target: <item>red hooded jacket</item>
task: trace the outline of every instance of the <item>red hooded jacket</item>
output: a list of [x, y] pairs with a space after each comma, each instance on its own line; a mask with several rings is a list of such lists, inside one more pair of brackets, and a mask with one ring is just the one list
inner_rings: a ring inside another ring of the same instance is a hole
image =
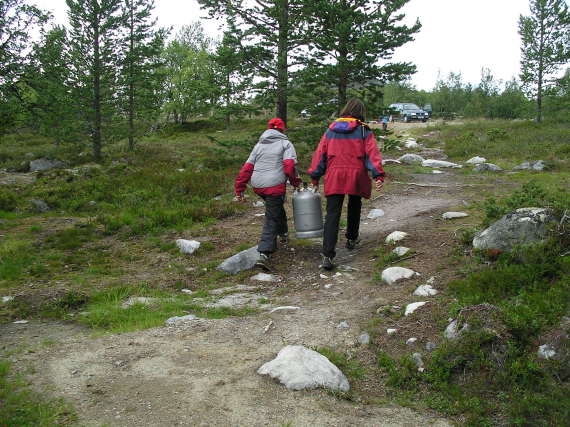
[[336, 194], [346, 194], [359, 196], [369, 199], [371, 195], [372, 186], [368, 171], [372, 173], [374, 179], [384, 181], [385, 173], [383, 169], [381, 156], [373, 134], [369, 127], [357, 119], [350, 117], [343, 117], [332, 123], [323, 136], [313, 156], [311, 167], [308, 171], [313, 184], [318, 184], [320, 178], [324, 175], [324, 188], [325, 196]]

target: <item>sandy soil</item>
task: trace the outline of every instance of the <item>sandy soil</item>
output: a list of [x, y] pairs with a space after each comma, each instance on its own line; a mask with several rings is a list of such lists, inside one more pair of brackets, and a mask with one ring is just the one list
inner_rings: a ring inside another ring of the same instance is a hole
[[[77, 409], [80, 426], [285, 426], [355, 426], [452, 426], [452, 421], [422, 409], [413, 410], [392, 404], [379, 381], [375, 360], [378, 350], [390, 348], [395, 353], [426, 352], [425, 345], [428, 341], [440, 343], [442, 331], [430, 321], [431, 312], [440, 303], [434, 298], [412, 318], [384, 318], [376, 309], [390, 303], [402, 306], [419, 299], [412, 296], [413, 290], [432, 276], [436, 276], [435, 287], [441, 289], [453, 274], [437, 268], [455, 241], [440, 218], [442, 213], [463, 204], [467, 193], [454, 173], [409, 175], [409, 184], [390, 184], [385, 192], [375, 194], [363, 207], [361, 227], [363, 242], [354, 252], [341, 247], [345, 240], [339, 239], [339, 252], [335, 261], [358, 270], [335, 277], [329, 272], [320, 278], [320, 242], [315, 240], [293, 252], [290, 247], [282, 247], [274, 259], [276, 271], [284, 280], [280, 283], [259, 285], [255, 293], [272, 299], [272, 306], [293, 305], [301, 307], [298, 311], [267, 312], [250, 317], [194, 321], [178, 326], [94, 337], [91, 331], [71, 323], [31, 321], [27, 324], [0, 324], [0, 342], [5, 351], [23, 346], [28, 350], [12, 356], [15, 370], [34, 365], [36, 373], [29, 375], [32, 386], [49, 396], [62, 396]], [[257, 369], [287, 344], [332, 348], [349, 354], [369, 369], [366, 379], [352, 381], [353, 395], [350, 401], [322, 390], [291, 392], [277, 382], [256, 374]], [[408, 267], [421, 274], [410, 280], [390, 287], [374, 280], [372, 251], [393, 230], [407, 231], [411, 236], [401, 244], [420, 252], [408, 261]], [[219, 223], [216, 227], [238, 228], [245, 233], [257, 233], [260, 225], [251, 226], [256, 209], [250, 208], [228, 223]], [[366, 220], [372, 208], [384, 209], [386, 216], [375, 220]], [[371, 332], [373, 342], [369, 345], [359, 345], [356, 340], [365, 332]], [[411, 348], [404, 344], [411, 336], [419, 339]], [[286, 286], [291, 291], [279, 297], [275, 291]], [[384, 330], [390, 327], [398, 328], [398, 333], [388, 336]], [[339, 322], [348, 322], [347, 330], [338, 329]], [[245, 234], [236, 233], [231, 244]], [[54, 346], [45, 346], [46, 339], [53, 341]], [[431, 158], [438, 158], [438, 152], [431, 152]]]

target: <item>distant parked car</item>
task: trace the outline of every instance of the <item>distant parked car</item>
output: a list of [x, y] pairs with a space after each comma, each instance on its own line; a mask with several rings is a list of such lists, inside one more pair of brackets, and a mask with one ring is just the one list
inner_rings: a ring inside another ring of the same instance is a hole
[[427, 112], [429, 116], [429, 118], [432, 118], [433, 113], [433, 109], [431, 103], [427, 103], [423, 105], [423, 110]]
[[311, 116], [310, 112], [306, 110], [302, 110], [301, 112], [301, 116], [304, 117], [309, 117]]
[[392, 122], [396, 120], [401, 120], [406, 123], [415, 120], [420, 120], [426, 122], [429, 118], [429, 113], [419, 108], [416, 104], [408, 103], [397, 103], [389, 105], [389, 110], [394, 112], [389, 116], [389, 120]]

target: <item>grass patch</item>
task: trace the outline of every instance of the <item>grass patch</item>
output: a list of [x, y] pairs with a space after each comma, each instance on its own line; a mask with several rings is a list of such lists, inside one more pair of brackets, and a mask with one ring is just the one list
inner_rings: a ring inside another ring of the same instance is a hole
[[[32, 426], [65, 425], [71, 423], [76, 420], [75, 412], [71, 405], [67, 404], [61, 399], [55, 399], [47, 401], [38, 393], [31, 391], [23, 374], [11, 372], [12, 362], [0, 359], [0, 406], [2, 409], [0, 412], [0, 425], [5, 426]], [[33, 368], [28, 368], [28, 373], [33, 373]]]

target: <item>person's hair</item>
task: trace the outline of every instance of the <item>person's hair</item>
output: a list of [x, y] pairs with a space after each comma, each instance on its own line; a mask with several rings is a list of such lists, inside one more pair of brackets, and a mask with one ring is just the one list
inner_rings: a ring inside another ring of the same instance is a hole
[[366, 120], [366, 110], [364, 105], [362, 101], [358, 99], [350, 99], [347, 103], [343, 109], [340, 114], [341, 117], [350, 116], [360, 120], [363, 122]]

